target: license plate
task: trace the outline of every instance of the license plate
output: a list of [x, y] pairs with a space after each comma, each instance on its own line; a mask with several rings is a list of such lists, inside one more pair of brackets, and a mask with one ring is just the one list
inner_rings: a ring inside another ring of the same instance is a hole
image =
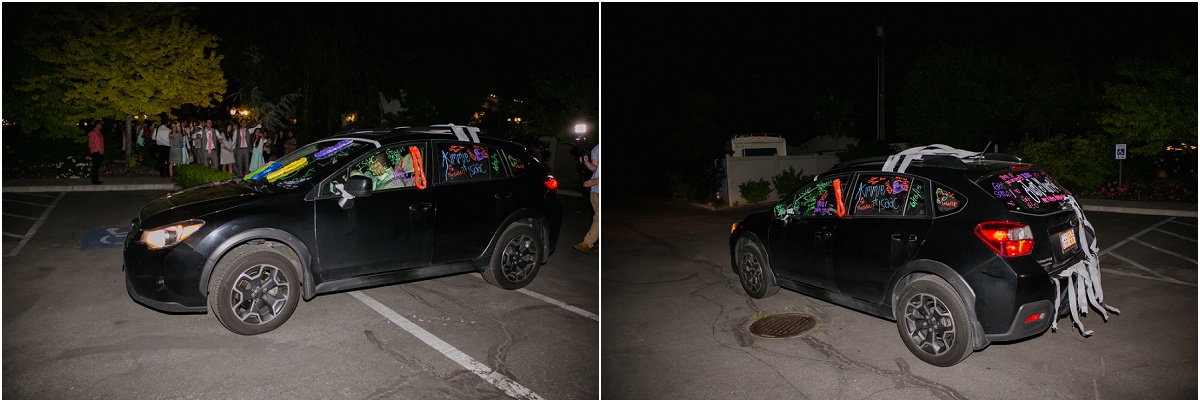
[[1059, 234], [1060, 239], [1060, 243], [1063, 251], [1067, 251], [1076, 245], [1077, 243], [1076, 235], [1074, 229], [1070, 229]]

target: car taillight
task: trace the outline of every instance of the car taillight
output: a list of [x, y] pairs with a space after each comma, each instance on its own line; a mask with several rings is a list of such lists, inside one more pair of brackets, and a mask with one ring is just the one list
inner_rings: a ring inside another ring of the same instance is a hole
[[1032, 230], [1027, 226], [1019, 223], [1002, 221], [991, 221], [979, 224], [974, 230], [975, 234], [991, 248], [1003, 257], [1015, 257], [1029, 254], [1032, 250], [1033, 246]]
[[547, 175], [544, 181], [544, 185], [550, 190], [556, 191], [558, 187], [558, 183], [556, 179], [551, 175]]

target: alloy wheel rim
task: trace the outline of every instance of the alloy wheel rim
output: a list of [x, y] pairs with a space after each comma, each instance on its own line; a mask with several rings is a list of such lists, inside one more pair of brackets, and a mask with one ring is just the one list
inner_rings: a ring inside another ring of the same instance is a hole
[[521, 235], [514, 238], [507, 243], [502, 254], [501, 270], [505, 278], [513, 282], [520, 282], [525, 279], [536, 264], [537, 255], [533, 239], [525, 235]]
[[937, 356], [946, 353], [956, 344], [956, 330], [954, 318], [945, 303], [935, 296], [924, 293], [919, 293], [910, 298], [905, 306], [904, 319], [909, 337], [920, 349], [932, 355]]
[[257, 264], [243, 271], [235, 280], [230, 293], [230, 307], [239, 320], [248, 324], [264, 324], [274, 319], [285, 308], [291, 289], [290, 284], [282, 274], [280, 268], [267, 264]]
[[742, 260], [742, 267], [743, 277], [748, 288], [753, 292], [759, 291], [762, 285], [762, 267], [756, 256], [751, 253], [744, 253]]

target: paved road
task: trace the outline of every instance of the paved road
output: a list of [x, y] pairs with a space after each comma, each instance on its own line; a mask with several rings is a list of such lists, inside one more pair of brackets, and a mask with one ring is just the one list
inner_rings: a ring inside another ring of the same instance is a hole
[[[603, 224], [605, 249], [601, 273], [604, 310], [601, 393], [604, 398], [729, 399], [1197, 399], [1197, 353], [1196, 218], [1093, 212], [1087, 214], [1098, 231], [1105, 301], [1123, 312], [1106, 322], [1096, 313], [1087, 314], [1082, 323], [1096, 334], [1084, 339], [1066, 318], [1059, 321], [1059, 333], [1047, 332], [1029, 340], [993, 344], [950, 369], [931, 366], [913, 357], [900, 341], [894, 323], [785, 290], [762, 301], [746, 296], [728, 262], [727, 238], [731, 224], [763, 206], [712, 211], [683, 204], [642, 198], [622, 200], [606, 199]], [[793, 339], [762, 339], [749, 334], [748, 326], [758, 314], [800, 311], [818, 316], [820, 323], [814, 330]]]
[[474, 273], [319, 296], [301, 304], [285, 326], [266, 334], [249, 337], [229, 333], [209, 314], [165, 314], [137, 304], [127, 295], [121, 270], [121, 249], [116, 247], [135, 212], [160, 191], [3, 193], [3, 397], [22, 399], [495, 399], [499, 398], [596, 399], [599, 394], [598, 256], [575, 252], [570, 247], [586, 229], [591, 217], [584, 199], [564, 196], [564, 223], [559, 248], [531, 285], [521, 291], [505, 291], [489, 285]]

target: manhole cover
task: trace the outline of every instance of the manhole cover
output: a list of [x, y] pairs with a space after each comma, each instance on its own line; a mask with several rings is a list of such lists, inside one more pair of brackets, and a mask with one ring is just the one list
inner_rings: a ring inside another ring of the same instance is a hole
[[816, 326], [817, 318], [811, 315], [800, 313], [782, 313], [768, 316], [755, 321], [750, 327], [750, 332], [757, 336], [765, 338], [789, 338], [798, 336], [810, 330]]

